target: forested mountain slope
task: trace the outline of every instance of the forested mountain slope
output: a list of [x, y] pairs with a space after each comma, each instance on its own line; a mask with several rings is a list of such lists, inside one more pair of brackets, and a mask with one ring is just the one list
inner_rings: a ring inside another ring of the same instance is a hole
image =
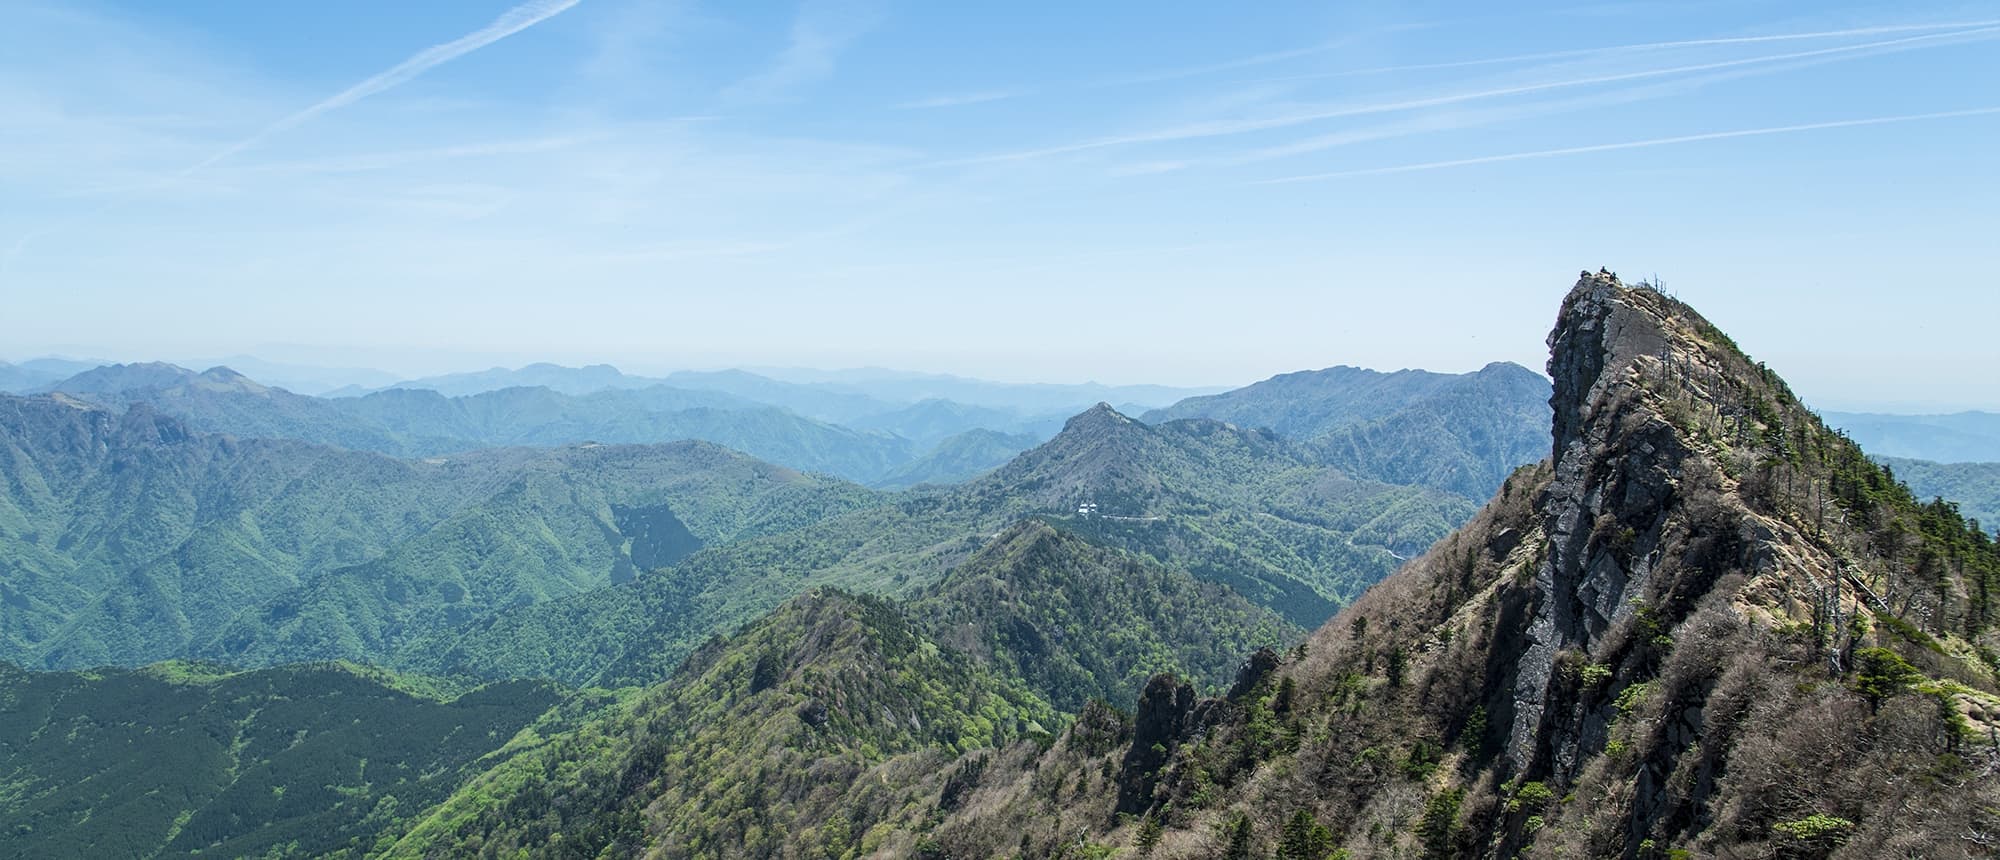
[[1055, 712], [1019, 684], [1006, 681], [963, 653], [940, 647], [922, 635], [895, 606], [879, 599], [818, 590], [799, 596], [725, 641], [718, 640], [690, 656], [674, 678], [595, 722], [503, 761], [412, 827], [385, 857], [575, 857], [663, 855], [717, 857], [774, 856], [781, 853], [839, 853], [864, 835], [844, 826], [846, 807], [899, 806], [903, 799], [865, 779], [871, 766], [897, 754], [924, 756], [934, 767], [958, 753], [1048, 732]]
[[920, 457], [899, 467], [871, 484], [883, 488], [905, 488], [926, 484], [951, 484], [965, 481], [1005, 464], [1019, 454], [1036, 446], [1043, 439], [1031, 434], [1008, 434], [986, 429], [973, 429], [946, 438]]
[[809, 591], [727, 639], [702, 646], [669, 680], [597, 722], [498, 765], [412, 829], [391, 856], [514, 856], [592, 856], [656, 852], [671, 856], [754, 857], [805, 852], [827, 857], [882, 847], [892, 832], [869, 825], [929, 804], [896, 788], [964, 753], [978, 756], [1018, 738], [1046, 744], [1070, 713], [1102, 694], [1129, 704], [1134, 683], [1157, 671], [1177, 671], [1210, 686], [1226, 681], [1245, 650], [1292, 641], [1300, 631], [1227, 590], [1029, 521], [1008, 530], [916, 599], [902, 604], [826, 590]]
[[20, 858], [200, 856], [367, 856], [380, 829], [446, 799], [450, 789], [481, 769], [476, 763], [539, 720], [546, 730], [561, 724], [558, 689], [534, 682], [506, 682], [449, 695], [409, 686], [413, 681], [344, 665], [297, 666], [238, 673], [192, 664], [164, 664], [137, 671], [31, 673], [0, 665], [0, 855]]
[[[703, 549], [672, 567], [623, 586], [512, 609], [411, 640], [397, 665], [429, 672], [468, 672], [492, 678], [529, 674], [540, 664], [568, 683], [623, 684], [659, 681], [685, 654], [712, 634], [772, 610], [786, 598], [818, 585], [879, 594], [914, 594], [957, 567], [994, 537], [1024, 518], [1040, 519], [1097, 545], [1122, 549], [1161, 565], [1225, 587], [1301, 626], [1315, 625], [1395, 567], [1398, 554], [1413, 555], [1469, 515], [1471, 505], [1449, 493], [1350, 479], [1275, 437], [1207, 421], [1178, 421], [1149, 427], [1102, 405], [1072, 419], [1058, 437], [973, 482], [825, 518], [795, 530]], [[1097, 505], [1092, 516], [1076, 512], [1084, 502]]]
[[1441, 488], [1479, 501], [1490, 497], [1515, 468], [1536, 461], [1545, 454], [1549, 417], [1549, 382], [1539, 375], [1510, 363], [1496, 363], [1376, 419], [1346, 424], [1312, 438], [1313, 444], [1325, 461], [1354, 475], [1390, 482]]
[[1919, 499], [1942, 498], [1957, 505], [1964, 516], [1977, 520], [1989, 534], [2000, 530], [2000, 463], [1942, 463], [1902, 458], [1877, 456], [1877, 461], [1892, 469], [1896, 477], [1907, 483]]
[[259, 663], [322, 658], [385, 659], [409, 627], [584, 591], [671, 563], [706, 545], [790, 530], [818, 518], [874, 504], [879, 497], [858, 487], [765, 464], [705, 443], [490, 451], [426, 461], [407, 461], [290, 441], [204, 435], [141, 405], [119, 415], [59, 397], [0, 398], [0, 460], [8, 477], [0, 495], [0, 656], [23, 665], [52, 668], [144, 662], [190, 655]]

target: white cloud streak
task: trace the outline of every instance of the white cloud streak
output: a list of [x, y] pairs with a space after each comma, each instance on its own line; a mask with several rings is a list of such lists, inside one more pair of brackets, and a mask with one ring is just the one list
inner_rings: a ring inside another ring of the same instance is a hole
[[1371, 104], [1334, 106], [1262, 118], [1211, 121], [1122, 136], [1112, 136], [1044, 148], [943, 162], [936, 166], [953, 166], [1028, 160], [1118, 146], [1220, 137], [1293, 126], [1325, 120], [1454, 105], [1481, 100], [1530, 94], [1566, 88], [1622, 82], [1816, 58], [1902, 50], [1946, 43], [1951, 40], [1983, 40], [2000, 34], [2000, 25], [1780, 54], [1569, 79]]
[[1595, 56], [1616, 53], [1657, 51], [1699, 47], [1710, 47], [1879, 35], [1901, 33], [1975, 29], [2000, 25], [2000, 18], [1952, 23], [1892, 25], [1796, 33], [1732, 37], [1720, 37], [1562, 50], [1466, 60], [1394, 65], [1338, 71], [1284, 76], [1266, 79], [1270, 81], [1304, 80], [1484, 66]]
[[1484, 156], [1380, 167], [1327, 172], [1255, 181], [1249, 184], [1285, 184], [1323, 181], [1366, 176], [1423, 171], [1604, 152], [1655, 147], [1689, 143], [1826, 130], [1917, 122], [2000, 114], [2000, 105], [1949, 111], [1876, 117], [1714, 132]]

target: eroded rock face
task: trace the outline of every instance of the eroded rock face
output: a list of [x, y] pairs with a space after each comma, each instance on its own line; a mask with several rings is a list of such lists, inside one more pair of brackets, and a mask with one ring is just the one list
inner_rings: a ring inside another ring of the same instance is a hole
[[1554, 418], [1554, 479], [1539, 503], [1549, 549], [1535, 576], [1540, 598], [1519, 667], [1508, 752], [1516, 772], [1528, 772], [1540, 757], [1564, 777], [1574, 774], [1579, 739], [1561, 728], [1547, 711], [1563, 651], [1586, 650], [1628, 611], [1642, 589], [1669, 513], [1676, 500], [1682, 465], [1692, 454], [1673, 429], [1636, 400], [1636, 360], [1668, 351], [1671, 338], [1657, 319], [1632, 303], [1614, 274], [1585, 272], [1564, 302], [1559, 320], [1549, 338]]
[[1152, 806], [1159, 775], [1187, 728], [1196, 708], [1196, 694], [1194, 688], [1165, 672], [1150, 679], [1139, 700], [1134, 720], [1133, 741], [1120, 770], [1117, 811], [1135, 814], [1144, 812]]

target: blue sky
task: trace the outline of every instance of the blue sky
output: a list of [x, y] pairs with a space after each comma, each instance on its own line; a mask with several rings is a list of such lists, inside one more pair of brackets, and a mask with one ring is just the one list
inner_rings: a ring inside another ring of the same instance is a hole
[[1021, 380], [1219, 384], [1330, 364], [1463, 370], [1501, 359], [1539, 368], [1557, 300], [1583, 267], [1659, 276], [1824, 408], [1999, 408], [2000, 265], [2000, 4], [1647, 2], [1601, 4], [1275, 3], [756, 4], [625, 2], [5, 2], [0, 42], [0, 358], [55, 352], [127, 359], [238, 354], [427, 372], [539, 360], [612, 362], [637, 371], [729, 365], [891, 366]]

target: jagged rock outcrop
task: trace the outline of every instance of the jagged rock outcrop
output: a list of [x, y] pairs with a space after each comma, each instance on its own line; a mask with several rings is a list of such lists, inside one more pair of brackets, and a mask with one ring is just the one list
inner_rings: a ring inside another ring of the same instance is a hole
[[1281, 664], [1280, 658], [1276, 652], [1269, 648], [1261, 648], [1249, 657], [1240, 668], [1230, 690], [1226, 696], [1231, 699], [1238, 699], [1252, 692], [1278, 669]]
[[1117, 810], [1122, 813], [1141, 813], [1152, 807], [1160, 769], [1168, 762], [1172, 747], [1178, 744], [1187, 732], [1196, 704], [1196, 693], [1192, 687], [1169, 674], [1159, 674], [1150, 680], [1140, 698], [1134, 722], [1133, 742], [1122, 763], [1118, 788]]

